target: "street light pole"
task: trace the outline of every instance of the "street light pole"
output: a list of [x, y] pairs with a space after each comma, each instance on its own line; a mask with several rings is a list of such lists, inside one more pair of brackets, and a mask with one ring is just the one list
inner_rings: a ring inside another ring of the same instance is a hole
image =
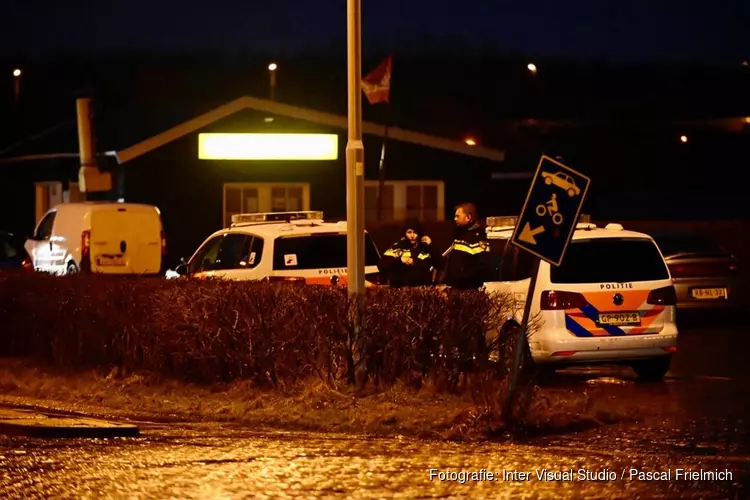
[[20, 90], [21, 92], [20, 84], [22, 73], [20, 69], [17, 68], [13, 70], [14, 84], [14, 100], [16, 104], [20, 104]]
[[347, 216], [347, 283], [349, 294], [363, 294], [365, 286], [364, 272], [365, 262], [365, 243], [364, 190], [364, 148], [362, 140], [361, 62], [361, 0], [347, 0], [348, 101], [348, 141], [346, 147]]
[[269, 75], [270, 82], [269, 80], [270, 92], [270, 100], [275, 102], [276, 78], [276, 72], [279, 66], [275, 63], [272, 63], [268, 65]]

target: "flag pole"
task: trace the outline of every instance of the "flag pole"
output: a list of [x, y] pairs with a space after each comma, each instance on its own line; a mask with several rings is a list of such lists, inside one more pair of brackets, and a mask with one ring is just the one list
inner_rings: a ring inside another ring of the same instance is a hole
[[385, 60], [362, 80], [364, 90], [370, 104], [375, 104], [381, 102], [386, 102], [386, 115], [379, 167], [379, 180], [377, 198], [377, 212], [376, 217], [378, 222], [382, 221], [383, 201], [383, 196], [385, 180], [385, 153], [391, 115], [390, 96], [390, 83], [392, 68], [392, 57], [390, 54]]
[[382, 222], [383, 200], [383, 196], [385, 184], [385, 164], [384, 160], [385, 158], [386, 144], [388, 140], [388, 135], [390, 119], [390, 104], [387, 104], [387, 119], [384, 128], [384, 135], [381, 149], [381, 153], [379, 167], [379, 181], [378, 188], [377, 211], [377, 218], [378, 222]]

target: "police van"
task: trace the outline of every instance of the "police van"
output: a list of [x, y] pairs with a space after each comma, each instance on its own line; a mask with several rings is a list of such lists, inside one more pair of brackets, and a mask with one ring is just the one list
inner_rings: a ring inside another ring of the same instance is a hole
[[[539, 367], [551, 369], [572, 365], [605, 363], [630, 365], [641, 380], [661, 380], [668, 371], [671, 357], [677, 350], [676, 295], [670, 273], [660, 250], [652, 238], [646, 234], [625, 230], [620, 224], [609, 224], [602, 228], [591, 223], [589, 216], [581, 216], [560, 267], [543, 261], [539, 263], [536, 285], [530, 315], [536, 326], [529, 339], [532, 358]], [[514, 317], [509, 320], [509, 325], [520, 324], [536, 257], [510, 243], [518, 217], [488, 217], [487, 232], [493, 258], [492, 278], [485, 285], [486, 291], [511, 293], [515, 300]]]
[[[217, 278], [237, 280], [263, 280], [273, 282], [290, 282], [304, 284], [333, 285], [345, 285], [347, 281], [347, 222], [325, 222], [323, 211], [299, 211], [291, 212], [257, 213], [233, 215], [231, 226], [216, 232], [209, 236], [188, 261], [167, 274], [168, 278], [187, 276], [199, 278]], [[369, 234], [365, 233], [365, 273], [366, 285], [379, 285], [379, 272], [377, 266], [381, 256]]]

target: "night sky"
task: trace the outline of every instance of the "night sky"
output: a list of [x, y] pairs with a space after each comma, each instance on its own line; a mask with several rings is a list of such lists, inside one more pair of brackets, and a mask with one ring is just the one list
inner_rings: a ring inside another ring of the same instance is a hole
[[[589, 0], [483, 0], [467, 2], [441, 0], [363, 0], [364, 51], [377, 45], [418, 51], [428, 40], [461, 41], [466, 47], [494, 47], [503, 52], [579, 58], [604, 58], [617, 61], [665, 59], [735, 64], [750, 57], [750, 2], [746, 0], [629, 0], [625, 1]], [[255, 52], [266, 54], [293, 54], [302, 51], [322, 51], [342, 45], [346, 22], [346, 0], [233, 0], [197, 1], [193, 0], [59, 1], [2, 0], [0, 7], [0, 53], [5, 57], [22, 57], [60, 50], [87, 53], [118, 52], [136, 50]]]

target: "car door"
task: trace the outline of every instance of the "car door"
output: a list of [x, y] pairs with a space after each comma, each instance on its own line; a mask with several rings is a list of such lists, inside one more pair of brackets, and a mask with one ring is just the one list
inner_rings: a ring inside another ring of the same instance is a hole
[[52, 239], [52, 232], [57, 212], [52, 210], [44, 216], [39, 223], [32, 238], [27, 241], [25, 247], [31, 258], [35, 269], [39, 271], [56, 273], [65, 271], [65, 262], [60, 262], [55, 257], [59, 252]]
[[225, 236], [220, 248], [216, 273], [223, 278], [237, 280], [254, 280], [264, 278], [263, 269], [259, 266], [263, 257], [264, 240], [260, 237], [249, 234], [232, 233]]

